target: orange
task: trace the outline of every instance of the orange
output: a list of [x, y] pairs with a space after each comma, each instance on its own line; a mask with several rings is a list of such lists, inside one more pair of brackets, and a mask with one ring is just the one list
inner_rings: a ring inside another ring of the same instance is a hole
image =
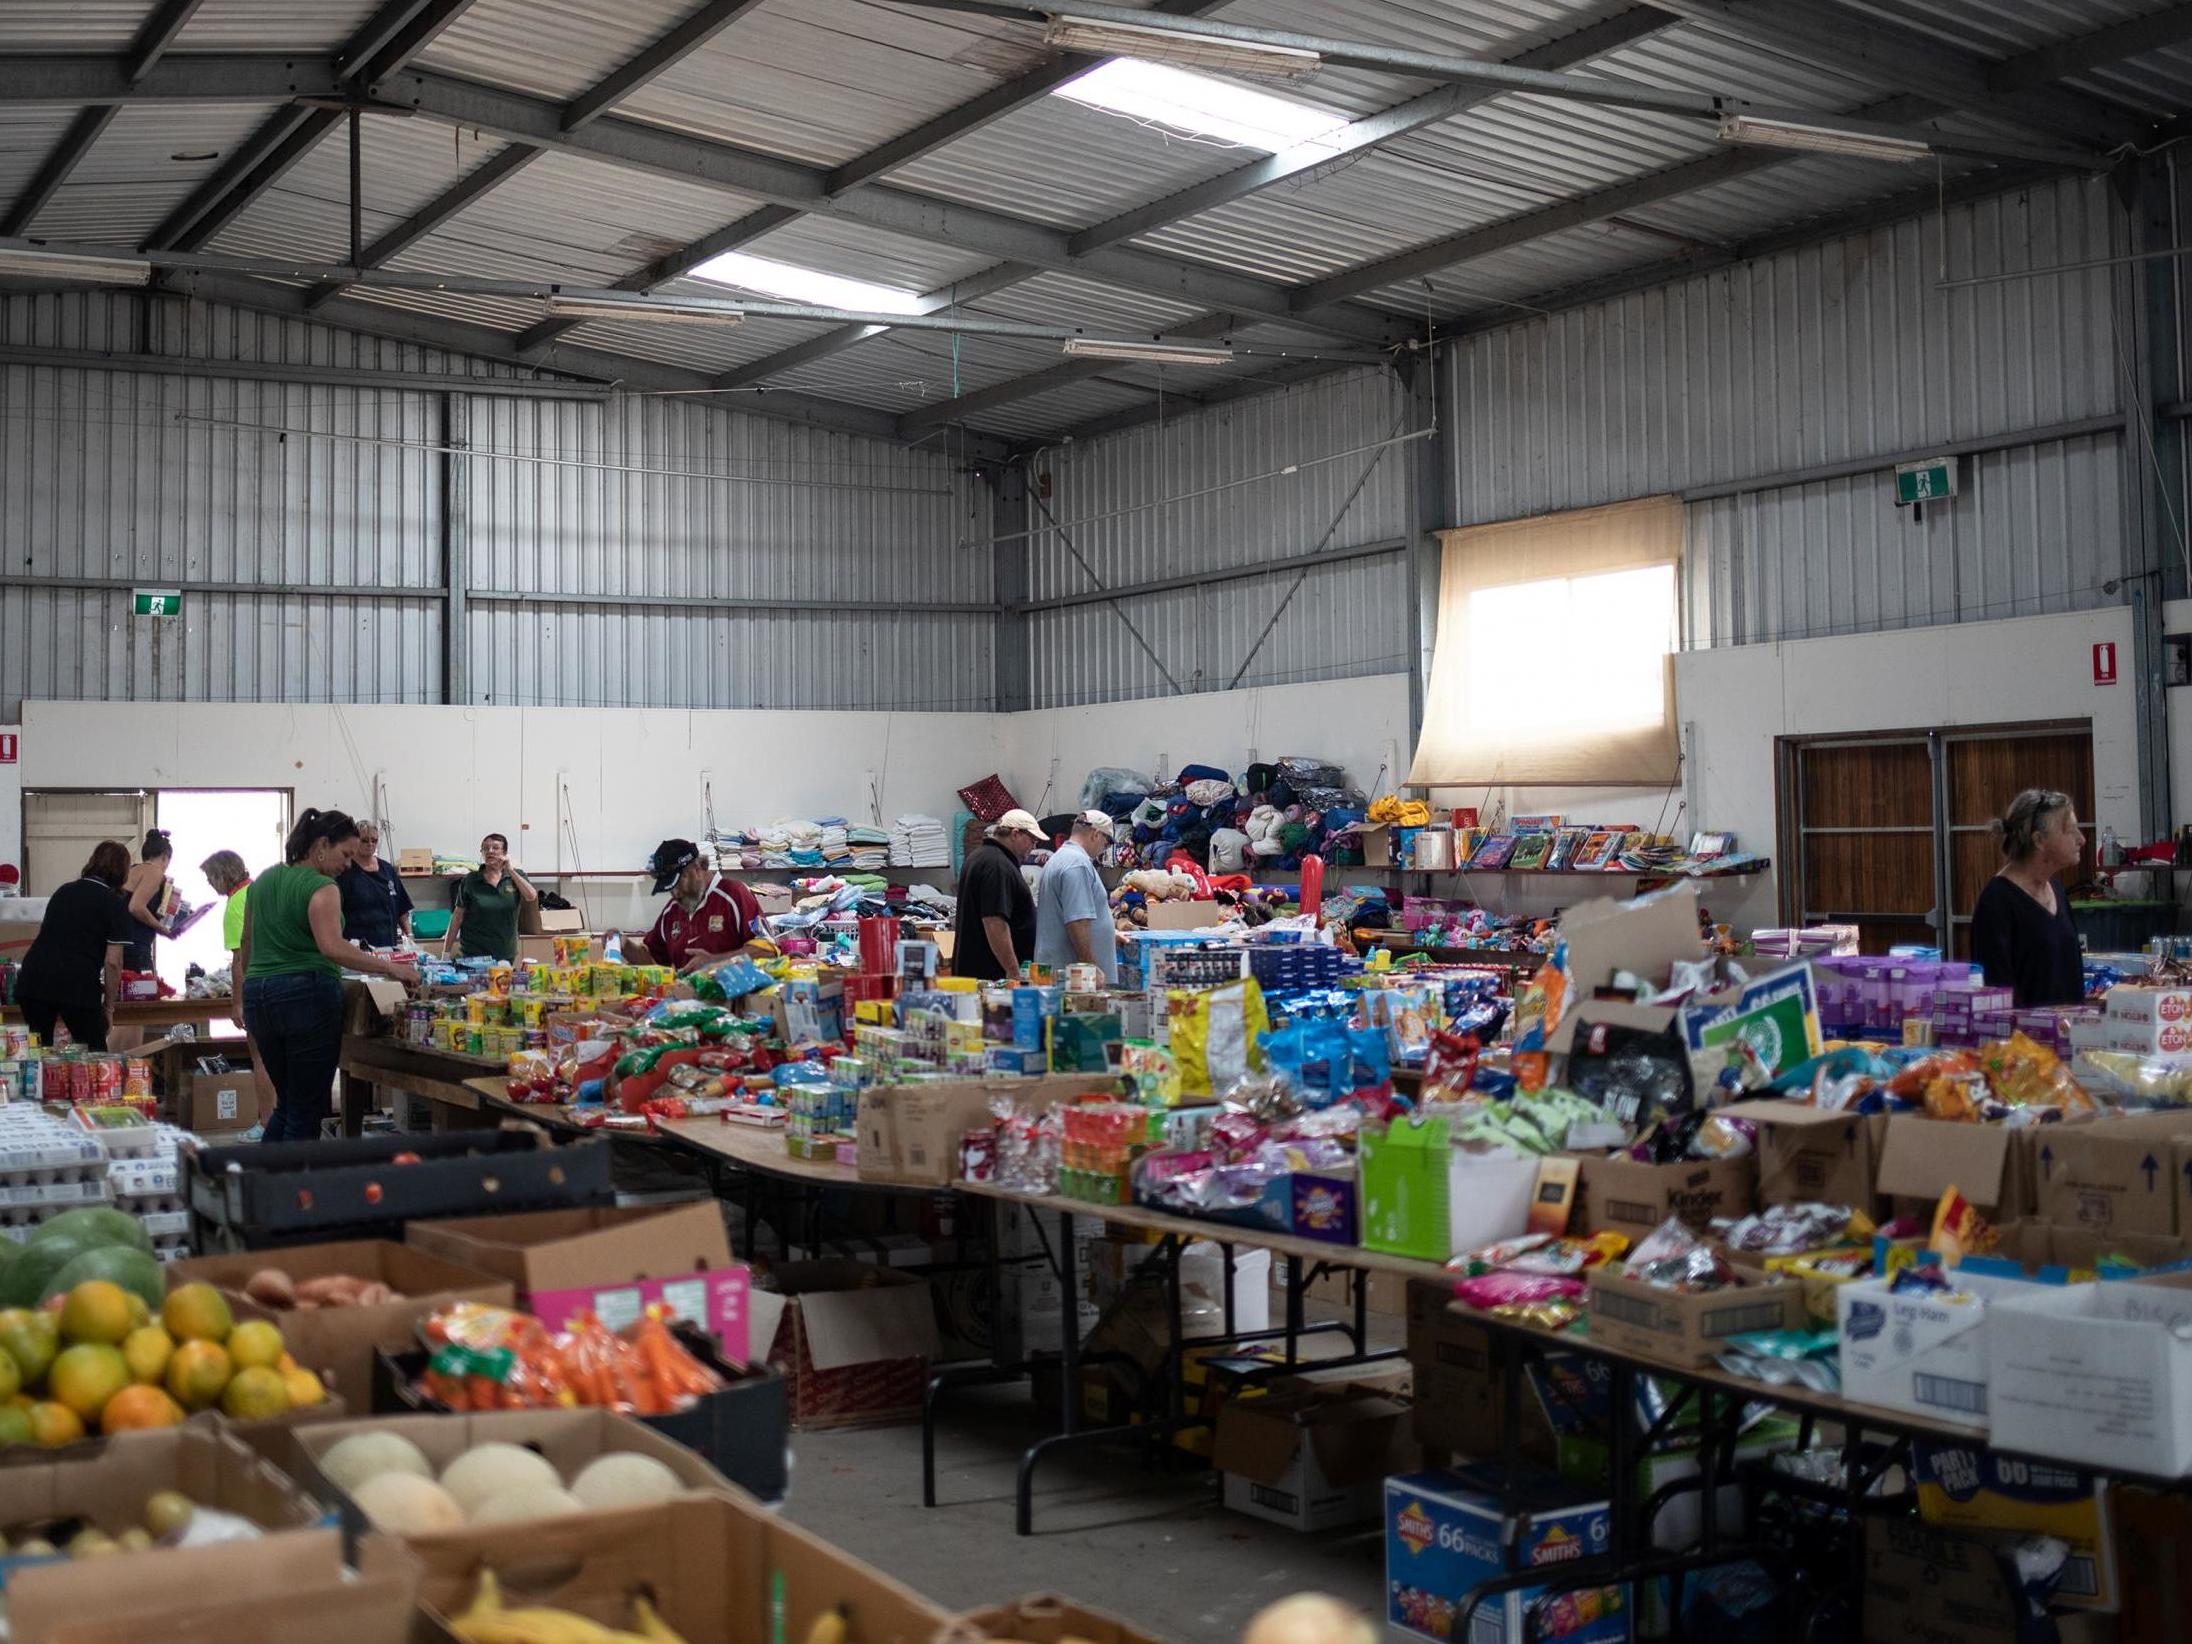
[[320, 1404], [326, 1398], [326, 1390], [318, 1375], [308, 1370], [295, 1368], [281, 1373], [291, 1408], [306, 1408]]
[[48, 1378], [50, 1395], [88, 1423], [95, 1421], [108, 1401], [131, 1382], [128, 1365], [119, 1349], [107, 1344], [81, 1343], [65, 1348], [55, 1361]]
[[175, 1348], [174, 1343], [162, 1326], [149, 1324], [131, 1331], [123, 1341], [121, 1349], [134, 1381], [143, 1384], [156, 1386], [161, 1383]]
[[194, 1411], [209, 1408], [218, 1401], [231, 1376], [232, 1368], [228, 1354], [217, 1342], [189, 1339], [178, 1346], [169, 1362], [166, 1375], [166, 1389], [185, 1410]]
[[106, 1280], [88, 1280], [75, 1286], [67, 1293], [59, 1322], [62, 1336], [68, 1342], [118, 1345], [131, 1330], [129, 1295], [121, 1286]]
[[40, 1383], [50, 1367], [60, 1345], [54, 1315], [22, 1308], [0, 1309], [0, 1349], [16, 1362], [23, 1385], [34, 1386]]
[[0, 1407], [0, 1446], [29, 1442], [31, 1438], [31, 1422], [27, 1407], [19, 1407], [11, 1403]]
[[278, 1327], [266, 1321], [248, 1321], [235, 1326], [226, 1343], [232, 1361], [239, 1370], [246, 1368], [279, 1368], [279, 1360], [285, 1356], [284, 1344]]
[[128, 1305], [131, 1329], [141, 1328], [151, 1322], [151, 1309], [142, 1296], [133, 1290], [128, 1293]]
[[235, 1420], [266, 1420], [285, 1414], [291, 1405], [283, 1377], [270, 1367], [253, 1366], [237, 1370], [221, 1397], [222, 1412]]
[[166, 1392], [155, 1386], [133, 1384], [115, 1393], [108, 1401], [100, 1417], [101, 1432], [109, 1434], [129, 1430], [177, 1425], [185, 1419], [185, 1413]]
[[33, 1404], [29, 1412], [31, 1441], [46, 1447], [56, 1447], [74, 1442], [85, 1435], [84, 1423], [73, 1410], [59, 1403], [43, 1401]]
[[227, 1299], [212, 1285], [201, 1281], [185, 1284], [170, 1292], [163, 1305], [162, 1320], [170, 1335], [179, 1342], [201, 1340], [224, 1343], [233, 1328], [233, 1318]]

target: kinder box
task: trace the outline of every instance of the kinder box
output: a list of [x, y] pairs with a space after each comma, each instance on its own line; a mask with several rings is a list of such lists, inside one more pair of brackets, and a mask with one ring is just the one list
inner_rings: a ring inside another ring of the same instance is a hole
[[1893, 1292], [1894, 1279], [1851, 1282], [1836, 1292], [1843, 1394], [1853, 1403], [1925, 1415], [1952, 1425], [1979, 1430], [1988, 1427], [1990, 1371], [1988, 1344], [1997, 1302], [2040, 1290], [2023, 1280], [1959, 1273], [1956, 1282], [1967, 1299], [1955, 1300], [1933, 1291]]
[[[1914, 1114], [1887, 1118], [1876, 1183], [1879, 1194], [1896, 1201], [1895, 1210], [1921, 1216], [1928, 1226], [1942, 1194], [1952, 1186], [1998, 1224], [2030, 1213], [2033, 1195], [2033, 1130], [2014, 1130], [1998, 1125], [1942, 1121]], [[2052, 1135], [2064, 1127], [2046, 1126], [2038, 1129]]]
[[1757, 1166], [1753, 1157], [1654, 1164], [1618, 1155], [1581, 1157], [1577, 1197], [1569, 1226], [1588, 1235], [1610, 1230], [1639, 1242], [1670, 1217], [1677, 1217], [1696, 1232], [1704, 1233], [1715, 1219], [1734, 1219], [1749, 1214], [1755, 1203]]
[[2088, 1123], [2050, 1126], [2034, 1143], [2037, 1214], [2042, 1221], [2102, 1233], [2173, 1235], [2178, 1228], [2172, 1145], [2180, 1138], [2192, 1138], [2192, 1108], [2124, 1117], [2102, 1117]]
[[1738, 1284], [1715, 1292], [1691, 1293], [1650, 1285], [1629, 1275], [1625, 1264], [1611, 1263], [1592, 1269], [1587, 1278], [1590, 1341], [1613, 1351], [1635, 1352], [1685, 1366], [1711, 1363], [1729, 1337], [1753, 1332], [1802, 1328], [1806, 1316], [1803, 1286], [1778, 1274], [1737, 1272]]
[[[1495, 1478], [1487, 1470], [1407, 1475], [1387, 1480], [1385, 1493], [1387, 1618], [1390, 1627], [1441, 1644], [1522, 1644], [1525, 1608], [1545, 1589], [1532, 1588], [1491, 1598], [1475, 1607], [1464, 1635], [1457, 1632], [1461, 1603], [1474, 1587], [1496, 1576], [1604, 1555], [1612, 1548], [1609, 1503], [1577, 1495], [1554, 1480], [1508, 1493], [1525, 1512], [1509, 1512]], [[1627, 1644], [1631, 1629], [1624, 1591], [1615, 1586], [1550, 1597], [1536, 1635], [1562, 1638], [1566, 1644]]]
[[1855, 1115], [1785, 1100], [1753, 1099], [1728, 1105], [1721, 1113], [1751, 1121], [1758, 1127], [1757, 1198], [1761, 1206], [1801, 1203], [1848, 1204], [1871, 1215], [1876, 1208], [1879, 1155], [1886, 1117]]
[[663, 1207], [600, 1208], [410, 1224], [405, 1238], [415, 1248], [504, 1278], [515, 1287], [526, 1309], [554, 1327], [582, 1309], [594, 1312], [613, 1331], [638, 1320], [646, 1306], [661, 1302], [673, 1315], [710, 1331], [730, 1359], [743, 1363], [757, 1355], [747, 1328], [748, 1270], [732, 1261], [720, 1206], [709, 1200]]
[[779, 1289], [752, 1296], [752, 1340], [787, 1379], [793, 1427], [810, 1429], [874, 1425], [913, 1419], [920, 1411], [929, 1361], [940, 1351], [937, 1326], [927, 1281], [908, 1274], [856, 1262], [827, 1260], [781, 1263], [773, 1270]]
[[1992, 1443], [2003, 1450], [2051, 1457], [2109, 1470], [2175, 1478], [2192, 1472], [2192, 1275], [2168, 1274], [2117, 1283], [2052, 1287], [2024, 1285], [2016, 1298], [1992, 1309], [1990, 1354], [1993, 1368]]

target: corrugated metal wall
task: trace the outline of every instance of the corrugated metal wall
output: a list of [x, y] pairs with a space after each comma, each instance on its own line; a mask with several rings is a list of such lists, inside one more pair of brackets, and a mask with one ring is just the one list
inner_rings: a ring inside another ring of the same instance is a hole
[[1456, 408], [1451, 492], [1460, 523], [1485, 522], [1663, 492], [1712, 488], [1869, 458], [1882, 465], [1855, 477], [1771, 486], [1691, 504], [1685, 587], [1687, 644], [1727, 644], [2030, 614], [2118, 603], [2102, 586], [2127, 568], [2126, 455], [2118, 430], [1968, 457], [1961, 496], [1916, 515], [1895, 505], [1889, 459], [1934, 445], [2118, 414], [2131, 338], [2118, 324], [2119, 272], [2108, 268], [1939, 290], [1937, 281], [2104, 258], [2126, 250], [2128, 227], [2104, 180], [2052, 183], [1951, 210], [1938, 214], [1460, 340], [1447, 354]]
[[[1409, 530], [1409, 445], [1379, 445], [1406, 431], [1404, 399], [1391, 373], [1366, 369], [1042, 453], [1034, 469], [1050, 476], [1049, 516], [1035, 504], [1028, 575], [1031, 599], [1247, 568], [1275, 559], [1402, 540]], [[1041, 707], [1399, 671], [1410, 655], [1405, 555], [1394, 551], [1301, 573], [1291, 571], [1036, 613], [1030, 616], [1032, 706]], [[1298, 473], [1233, 484], [1298, 464]]]
[[[646, 598], [984, 604], [990, 599], [990, 493], [940, 450], [915, 452], [657, 396], [597, 403], [459, 395], [470, 445], [505, 455], [464, 461], [470, 591], [556, 595], [554, 604], [476, 602], [469, 609], [470, 700], [515, 705], [987, 708], [993, 697], [993, 621], [987, 613], [761, 612], [632, 603]], [[433, 702], [444, 698], [439, 392], [239, 381], [0, 364], [0, 717], [13, 718], [21, 698]], [[200, 303], [75, 293], [0, 298], [0, 343], [52, 349], [175, 352], [273, 363], [470, 376], [511, 373], [408, 345]], [[197, 585], [178, 620], [133, 619], [127, 587]], [[340, 440], [244, 430], [222, 423], [350, 436]], [[361, 590], [418, 590], [418, 597], [367, 597]]]

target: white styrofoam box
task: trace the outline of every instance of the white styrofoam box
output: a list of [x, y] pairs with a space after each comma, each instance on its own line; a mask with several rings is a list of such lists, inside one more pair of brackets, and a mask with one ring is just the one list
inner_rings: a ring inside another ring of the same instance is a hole
[[105, 1181], [94, 1178], [63, 1181], [18, 1182], [0, 1182], [0, 1207], [47, 1207], [55, 1209], [110, 1203], [111, 1195]]
[[1988, 1424], [1989, 1328], [1998, 1299], [2024, 1295], [2034, 1288], [2027, 1282], [1960, 1273], [1955, 1278], [1961, 1301], [1927, 1289], [1895, 1293], [1893, 1279], [1853, 1282], [1836, 1289], [1843, 1394], [1850, 1402], [1927, 1415], [1951, 1424], [1983, 1430]]
[[[1056, 1275], [1046, 1264], [1003, 1270], [999, 1275], [999, 1315], [995, 1325], [993, 1347], [998, 1363], [1015, 1363], [1037, 1352], [1056, 1352], [1062, 1348], [1063, 1292]], [[1083, 1341], [1102, 1316], [1083, 1287], [1078, 1312], [1078, 1327]]]
[[[996, 1201], [998, 1257], [1001, 1261], [1010, 1262], [1056, 1254], [1060, 1235], [1057, 1217], [1046, 1213], [1039, 1224], [1028, 1206], [1005, 1201]], [[1078, 1262], [1088, 1245], [1103, 1235], [1106, 1225], [1095, 1216], [1081, 1216], [1074, 1219], [1075, 1253]]]
[[2161, 988], [2118, 984], [2104, 995], [2104, 1013], [2109, 1020], [2126, 1023], [2160, 1023], [2192, 1026], [2192, 988]]
[[137, 1218], [149, 1237], [155, 1240], [187, 1238], [190, 1226], [188, 1210], [174, 1210], [155, 1214], [142, 1214]]
[[2192, 1275], [2168, 1274], [2142, 1279], [2061, 1287], [2026, 1286], [2022, 1295], [1994, 1309], [1990, 1348], [1994, 1378], [1991, 1441], [1997, 1448], [2056, 1458], [2103, 1469], [2179, 1477], [2192, 1473]]

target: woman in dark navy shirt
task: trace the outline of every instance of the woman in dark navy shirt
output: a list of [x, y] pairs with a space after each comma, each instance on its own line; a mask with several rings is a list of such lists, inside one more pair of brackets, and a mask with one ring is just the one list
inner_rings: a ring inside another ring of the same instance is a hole
[[341, 900], [344, 939], [360, 947], [394, 948], [401, 936], [409, 936], [413, 904], [394, 866], [378, 856], [378, 825], [366, 820], [359, 824], [359, 853], [355, 862], [338, 877], [337, 886]]
[[2012, 987], [2018, 1008], [2081, 1003], [2084, 997], [2082, 949], [2060, 876], [2080, 862], [2085, 844], [2070, 797], [2060, 791], [2033, 789], [2020, 793], [1997, 824], [2005, 864], [1980, 892], [1971, 922], [1971, 958], [1982, 965], [1988, 985]]

